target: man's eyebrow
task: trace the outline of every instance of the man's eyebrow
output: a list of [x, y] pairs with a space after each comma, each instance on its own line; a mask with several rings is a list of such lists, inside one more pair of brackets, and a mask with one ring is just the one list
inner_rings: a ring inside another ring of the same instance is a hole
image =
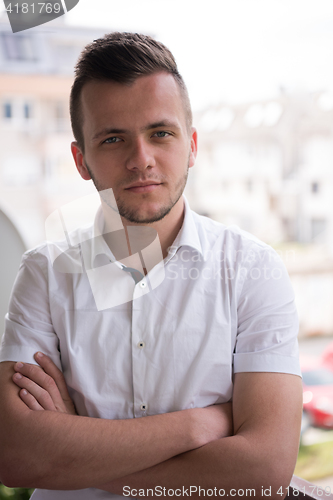
[[[162, 120], [160, 121], [149, 124], [141, 129], [141, 131], [145, 131], [157, 128], [164, 127], [168, 127], [173, 128], [178, 130], [181, 128], [180, 127], [177, 122], [175, 122], [168, 120]], [[125, 129], [111, 128], [106, 128], [96, 133], [92, 138], [92, 140], [96, 140], [101, 137], [114, 134], [125, 134], [129, 132], [129, 131]]]
[[117, 134], [126, 133], [126, 130], [122, 129], [110, 128], [105, 128], [95, 134], [92, 138], [92, 140], [95, 140], [101, 137], [108, 135]]
[[144, 130], [146, 130], [163, 127], [169, 127], [173, 128], [180, 129], [180, 127], [177, 123], [170, 120], [161, 120], [163, 121], [156, 122], [151, 124], [144, 128]]

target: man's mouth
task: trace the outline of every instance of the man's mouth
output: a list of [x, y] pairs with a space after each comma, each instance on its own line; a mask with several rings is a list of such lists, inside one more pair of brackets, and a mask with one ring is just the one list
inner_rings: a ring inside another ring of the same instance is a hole
[[154, 181], [147, 181], [143, 182], [138, 182], [134, 183], [126, 188], [124, 189], [131, 192], [138, 193], [142, 193], [151, 192], [158, 188], [161, 184]]

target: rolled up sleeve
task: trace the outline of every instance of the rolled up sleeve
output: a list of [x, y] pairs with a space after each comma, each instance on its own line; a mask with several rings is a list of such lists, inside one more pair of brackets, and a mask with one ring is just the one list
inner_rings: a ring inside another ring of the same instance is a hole
[[251, 265], [245, 266], [241, 270], [244, 275], [244, 279], [238, 303], [238, 324], [235, 351], [233, 356], [234, 372], [277, 372], [293, 374], [301, 376], [299, 360], [297, 335], [298, 331], [298, 317], [294, 299], [294, 294], [286, 268], [278, 255], [272, 248], [267, 246], [256, 250], [254, 261]]
[[33, 355], [39, 350], [50, 356], [56, 365], [61, 369], [59, 346], [59, 341], [52, 324], [50, 312], [47, 272], [47, 260], [44, 256], [31, 251], [24, 254], [13, 289], [9, 305], [9, 310], [5, 318], [5, 332], [2, 339], [0, 351], [0, 361], [21, 361], [36, 364]]

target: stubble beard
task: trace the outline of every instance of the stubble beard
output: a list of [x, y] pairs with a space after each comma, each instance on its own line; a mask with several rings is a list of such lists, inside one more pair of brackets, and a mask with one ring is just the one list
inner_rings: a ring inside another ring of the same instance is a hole
[[95, 177], [87, 163], [85, 162], [86, 167], [93, 182], [103, 201], [112, 209], [122, 217], [131, 223], [142, 224], [150, 224], [162, 220], [165, 216], [169, 214], [172, 209], [179, 200], [183, 193], [187, 181], [189, 170], [189, 158], [188, 160], [187, 169], [184, 176], [179, 181], [175, 187], [174, 196], [173, 193], [169, 193], [169, 201], [150, 217], [140, 216], [136, 208], [131, 209], [119, 197], [115, 197], [116, 203], [116, 208], [107, 195], [108, 188], [103, 187]]

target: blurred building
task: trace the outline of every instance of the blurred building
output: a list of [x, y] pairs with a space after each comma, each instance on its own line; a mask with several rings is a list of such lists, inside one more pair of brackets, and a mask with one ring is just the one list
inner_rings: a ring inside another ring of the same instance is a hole
[[0, 206], [16, 225], [28, 247], [32, 246], [44, 239], [44, 221], [51, 211], [66, 202], [89, 191], [90, 186], [81, 181], [76, 171], [70, 150], [70, 144], [73, 138], [70, 126], [69, 111], [69, 94], [73, 79], [75, 63], [82, 48], [88, 43], [104, 34], [101, 30], [69, 27], [65, 25], [61, 17], [45, 25], [14, 34], [11, 31], [7, 16], [4, 14], [0, 21]]
[[92, 190], [90, 183], [85, 184], [77, 174], [70, 150], [70, 144], [73, 138], [70, 126], [69, 111], [69, 94], [73, 79], [75, 63], [82, 48], [88, 43], [104, 34], [100, 31], [89, 29], [72, 28], [65, 25], [62, 17], [45, 25], [18, 33], [13, 34], [6, 14], [0, 17], [0, 209], [1, 259], [0, 274], [1, 278], [0, 303], [0, 338], [3, 330], [3, 317], [8, 308], [8, 302], [11, 289], [24, 250], [37, 244], [45, 239], [44, 223], [48, 215], [65, 203], [81, 196]]
[[192, 170], [188, 194], [196, 209], [228, 224], [232, 222], [273, 244], [285, 241], [297, 241], [301, 243], [324, 243], [333, 246], [333, 94], [322, 92], [311, 94], [281, 92], [281, 96], [275, 99], [236, 106], [224, 104], [212, 107], [197, 114], [195, 122], [199, 132], [199, 152], [197, 166]]

